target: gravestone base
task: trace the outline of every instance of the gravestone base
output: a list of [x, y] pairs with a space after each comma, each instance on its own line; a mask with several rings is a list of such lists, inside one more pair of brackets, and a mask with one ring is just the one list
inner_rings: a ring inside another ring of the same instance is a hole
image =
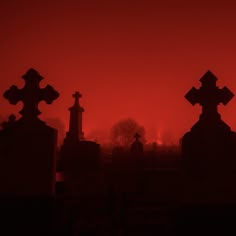
[[55, 210], [59, 207], [56, 204], [55, 198], [51, 197], [42, 196], [28, 197], [15, 197], [11, 196], [9, 197], [5, 196], [0, 198], [0, 235], [17, 235], [50, 236], [54, 235], [57, 225], [56, 219], [57, 215], [57, 211]]
[[35, 120], [32, 124], [21, 119], [11, 126], [5, 129], [0, 132], [0, 155], [1, 160], [0, 171], [0, 196], [15, 196], [50, 196], [55, 192], [56, 170], [56, 151], [57, 131], [50, 127], [40, 120]]
[[192, 235], [190, 236], [209, 235], [235, 235], [236, 231], [234, 217], [236, 208], [236, 204], [194, 204], [190, 205], [186, 205], [181, 207], [177, 212], [176, 229], [175, 235], [180, 236], [187, 236]]

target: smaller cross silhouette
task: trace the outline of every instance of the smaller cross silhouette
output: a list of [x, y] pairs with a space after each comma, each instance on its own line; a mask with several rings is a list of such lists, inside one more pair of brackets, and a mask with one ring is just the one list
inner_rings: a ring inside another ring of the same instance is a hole
[[82, 96], [83, 95], [79, 92], [77, 91], [71, 96], [75, 99], [74, 104], [71, 108], [70, 106], [69, 110], [73, 111], [71, 110], [77, 111], [84, 112], [84, 110], [80, 105], [79, 100]]
[[20, 101], [22, 101], [23, 105], [23, 109], [20, 111], [20, 115], [21, 113], [23, 119], [35, 119], [41, 113], [38, 109], [38, 106], [39, 102], [44, 100], [47, 104], [51, 104], [54, 100], [58, 98], [59, 94], [58, 92], [54, 90], [51, 86], [47, 85], [45, 88], [41, 89], [39, 86], [40, 81], [44, 78], [35, 70], [33, 69], [29, 69], [26, 74], [21, 77], [25, 80], [25, 85], [22, 89], [18, 89], [15, 85], [11, 86], [10, 89], [5, 92], [3, 96], [7, 99], [8, 99], [11, 104], [16, 104]]
[[140, 133], [136, 133], [134, 136], [134, 139], [135, 137], [136, 141], [139, 141], [140, 136], [141, 137], [139, 134]]
[[80, 98], [83, 96], [77, 91], [72, 95], [75, 99], [75, 105], [79, 105], [79, 98]]
[[224, 88], [220, 89], [216, 86], [216, 83], [217, 79], [214, 74], [209, 71], [207, 71], [204, 76], [199, 80], [202, 84], [202, 85], [198, 90], [194, 87], [191, 89], [189, 91], [185, 96], [185, 97], [193, 106], [197, 103], [199, 103], [202, 107], [202, 113], [201, 118], [212, 117], [219, 117], [219, 115], [217, 111], [217, 106], [221, 103], [225, 105], [232, 99], [234, 95], [227, 87], [222, 87]]
[[83, 96], [77, 91], [71, 96], [75, 99], [74, 104], [73, 106], [69, 108], [70, 112], [70, 118], [69, 129], [69, 133], [74, 140], [76, 140], [79, 138], [80, 140], [84, 139], [84, 135], [82, 129], [82, 114], [84, 111], [83, 107], [80, 106], [79, 102], [79, 98], [80, 98]]

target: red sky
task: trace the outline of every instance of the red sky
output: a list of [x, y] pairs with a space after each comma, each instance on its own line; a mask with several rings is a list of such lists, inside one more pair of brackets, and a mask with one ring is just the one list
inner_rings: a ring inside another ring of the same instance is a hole
[[[209, 69], [219, 78], [218, 85], [221, 87], [225, 85], [236, 94], [236, 4], [227, 2], [205, 1], [195, 3], [191, 2], [186, 5], [185, 1], [142, 1], [118, 1], [62, 0], [58, 1], [0, 0], [0, 95], [13, 84], [20, 87], [24, 84], [21, 77], [28, 69], [32, 67], [39, 71], [45, 78], [41, 85], [51, 84], [61, 94], [59, 99], [49, 106], [41, 103], [40, 109], [43, 113], [42, 118], [58, 118], [62, 120], [67, 128], [69, 114], [67, 110], [73, 102], [71, 95], [75, 90], [79, 90], [83, 95], [81, 105], [85, 108], [84, 119], [84, 131], [88, 136], [91, 131], [108, 130], [117, 120], [130, 117], [134, 119], [146, 128], [148, 141], [154, 141], [154, 136], [157, 130], [171, 134], [175, 142], [197, 121], [200, 110], [199, 106], [193, 107], [183, 97], [192, 86], [200, 87], [199, 78]], [[236, 96], [226, 107], [220, 106], [222, 117], [232, 128], [236, 130]], [[0, 101], [0, 114], [4, 117], [9, 114], [20, 110], [21, 104], [15, 107], [2, 97]]]

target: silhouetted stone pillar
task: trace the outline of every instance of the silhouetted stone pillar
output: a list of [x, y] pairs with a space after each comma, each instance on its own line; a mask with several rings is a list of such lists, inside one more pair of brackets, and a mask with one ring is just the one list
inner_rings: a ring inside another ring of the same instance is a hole
[[[43, 100], [49, 104], [60, 95], [49, 85], [42, 89], [38, 86], [42, 78], [35, 69], [31, 69], [22, 77], [25, 81], [25, 86], [19, 90], [15, 85], [4, 93], [4, 97], [9, 100], [11, 104], [15, 104], [20, 101], [23, 103], [23, 108], [19, 113], [23, 116], [17, 121], [13, 116], [8, 123], [4, 123], [2, 132], [0, 130], [0, 157], [1, 161], [0, 168], [0, 196], [5, 200], [1, 201], [1, 208], [7, 209], [13, 214], [18, 215], [19, 219], [15, 219], [18, 223], [12, 219], [12, 230], [16, 230], [23, 235], [27, 235], [28, 230], [33, 235], [39, 235], [34, 231], [44, 232], [46, 236], [49, 225], [49, 218], [52, 214], [54, 190], [55, 187], [56, 153], [57, 131], [47, 125], [37, 117], [40, 113], [37, 107], [39, 102]], [[31, 223], [35, 228], [32, 233], [30, 225]], [[36, 227], [42, 224], [41, 230]], [[0, 210], [0, 215], [5, 212]], [[14, 223], [16, 223], [17, 227], [14, 228]], [[20, 216], [18, 210], [22, 213]], [[3, 204], [6, 200], [6, 205]], [[12, 209], [16, 212], [11, 212]]]
[[[70, 224], [74, 225], [76, 223], [78, 228], [78, 232], [82, 232], [85, 228], [89, 231], [94, 231], [93, 226], [96, 226], [99, 231], [101, 221], [104, 217], [105, 207], [107, 203], [105, 192], [105, 186], [100, 156], [100, 145], [94, 142], [85, 140], [81, 140], [80, 135], [83, 128], [79, 126], [82, 124], [82, 120], [78, 119], [78, 113], [80, 108], [71, 107], [70, 112], [70, 127], [64, 140], [64, 142], [61, 148], [60, 155], [63, 170], [64, 182], [64, 193], [68, 202], [67, 213], [66, 218]], [[75, 216], [71, 219], [71, 215], [75, 212]], [[69, 200], [73, 198], [73, 202]], [[75, 209], [78, 209], [76, 213]], [[76, 128], [80, 127], [79, 130]]]
[[101, 183], [99, 178], [100, 166], [100, 145], [94, 142], [90, 141], [83, 140], [82, 123], [82, 113], [84, 110], [79, 104], [78, 100], [81, 96], [79, 92], [76, 92], [73, 96], [75, 99], [74, 105], [70, 108], [70, 121], [69, 130], [66, 135], [64, 142], [61, 148], [60, 156], [63, 168], [64, 182], [65, 189], [65, 193], [71, 195], [79, 195], [90, 194], [98, 192]]

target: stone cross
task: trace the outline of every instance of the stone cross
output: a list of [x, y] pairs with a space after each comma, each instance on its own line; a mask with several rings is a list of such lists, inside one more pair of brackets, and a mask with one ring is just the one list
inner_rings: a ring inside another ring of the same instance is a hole
[[84, 111], [84, 109], [80, 106], [79, 102], [79, 98], [83, 97], [82, 96], [79, 92], [76, 92], [72, 95], [75, 100], [73, 106], [69, 108], [70, 113], [70, 117], [69, 130], [68, 134], [70, 137], [71, 141], [73, 140], [76, 142], [78, 142], [78, 140], [82, 140], [84, 137], [84, 135], [82, 129], [82, 114]]
[[35, 70], [33, 69], [29, 69], [26, 74], [22, 76], [25, 82], [25, 86], [21, 89], [19, 89], [14, 85], [10, 87], [10, 89], [5, 92], [3, 96], [7, 99], [8, 99], [11, 104], [16, 104], [20, 101], [22, 101], [23, 105], [23, 109], [19, 112], [22, 116], [23, 119], [31, 120], [36, 118], [37, 120], [37, 116], [42, 113], [38, 110], [38, 105], [40, 101], [44, 101], [48, 104], [51, 104], [54, 100], [58, 98], [59, 94], [57, 91], [56, 91], [49, 85], [42, 89], [39, 86], [40, 81], [44, 78]]
[[76, 92], [72, 95], [75, 99], [75, 104], [78, 105], [79, 105], [79, 98], [83, 97], [82, 96], [78, 91]]
[[210, 117], [215, 117], [215, 116], [219, 117], [219, 115], [217, 111], [217, 106], [221, 103], [225, 105], [232, 99], [234, 95], [227, 87], [222, 87], [224, 88], [220, 89], [216, 86], [216, 83], [217, 79], [214, 74], [209, 71], [207, 71], [205, 75], [199, 80], [202, 84], [202, 85], [198, 90], [194, 87], [191, 89], [189, 91], [185, 96], [185, 97], [193, 106], [197, 103], [201, 105], [202, 107], [202, 113], [201, 118]]
[[137, 133], [134, 135], [134, 137], [136, 140], [137, 142], [141, 136]]

